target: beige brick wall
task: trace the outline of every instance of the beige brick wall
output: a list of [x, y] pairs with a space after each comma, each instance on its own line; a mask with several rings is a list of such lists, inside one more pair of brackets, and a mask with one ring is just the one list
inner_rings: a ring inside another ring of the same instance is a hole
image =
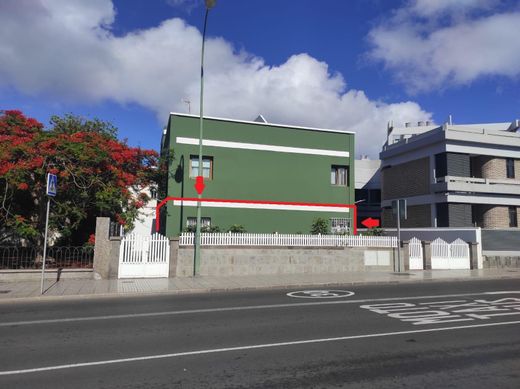
[[[474, 208], [476, 213], [477, 224], [483, 228], [509, 228], [509, 210], [507, 206], [483, 205], [479, 205]], [[518, 218], [520, 213], [520, 208], [517, 208], [517, 220], [520, 221]]]
[[[472, 164], [473, 176], [481, 178], [500, 179], [507, 179], [506, 158], [499, 158], [488, 156], [480, 156], [472, 159]], [[514, 166], [515, 164], [515, 179], [520, 181], [520, 159], [515, 159]]]
[[392, 166], [388, 168], [384, 168], [381, 173], [382, 199], [393, 199], [397, 198], [428, 194], [430, 191], [430, 180], [429, 157], [424, 158], [397, 165]]
[[[408, 209], [407, 220], [401, 220], [401, 228], [410, 228], [431, 227], [431, 204], [426, 204], [422, 205], [409, 206]], [[382, 224], [383, 228], [396, 228], [396, 219], [392, 212], [392, 209], [383, 209], [382, 216]]]

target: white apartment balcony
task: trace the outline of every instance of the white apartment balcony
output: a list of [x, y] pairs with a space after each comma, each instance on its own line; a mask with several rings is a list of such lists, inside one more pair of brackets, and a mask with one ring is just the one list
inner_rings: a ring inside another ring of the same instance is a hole
[[433, 193], [454, 192], [484, 193], [489, 194], [512, 195], [520, 196], [520, 180], [512, 179], [490, 179], [466, 177], [446, 176], [445, 177], [437, 178], [437, 182], [431, 185]]

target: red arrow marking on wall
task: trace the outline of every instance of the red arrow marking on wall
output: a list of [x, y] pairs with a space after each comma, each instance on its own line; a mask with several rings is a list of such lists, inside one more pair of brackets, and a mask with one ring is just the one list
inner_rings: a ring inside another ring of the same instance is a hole
[[196, 178], [196, 182], [194, 186], [198, 194], [201, 195], [203, 192], [205, 187], [204, 180], [203, 176], [197, 176]]
[[380, 224], [379, 220], [371, 218], [367, 218], [362, 221], [361, 224], [368, 228], [378, 227]]

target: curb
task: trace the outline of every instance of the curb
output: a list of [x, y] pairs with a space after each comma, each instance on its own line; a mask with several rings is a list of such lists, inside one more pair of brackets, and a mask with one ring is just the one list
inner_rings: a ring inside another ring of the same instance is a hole
[[406, 284], [436, 283], [457, 282], [467, 282], [484, 280], [510, 280], [520, 278], [520, 272], [511, 272], [514, 274], [508, 275], [503, 275], [472, 277], [461, 277], [434, 279], [403, 279], [376, 281], [348, 281], [339, 283], [337, 282], [315, 282], [287, 284], [280, 285], [233, 287], [214, 287], [187, 289], [136, 292], [120, 293], [78, 294], [67, 295], [51, 296], [12, 297], [0, 298], [0, 305], [4, 304], [38, 302], [67, 301], [83, 300], [131, 298], [157, 296], [201, 294], [209, 293], [243, 292], [252, 291], [285, 290], [298, 288], [315, 287], [331, 287], [352, 286]]

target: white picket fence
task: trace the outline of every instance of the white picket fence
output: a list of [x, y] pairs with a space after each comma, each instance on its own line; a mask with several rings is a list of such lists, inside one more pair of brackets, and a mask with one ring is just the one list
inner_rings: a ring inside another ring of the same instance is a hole
[[169, 239], [157, 233], [149, 236], [145, 235], [131, 234], [124, 236], [121, 241], [119, 261], [119, 267], [118, 278], [162, 277], [168, 277], [169, 269]]
[[[283, 234], [267, 234], [245, 233], [201, 233], [201, 245], [212, 246], [295, 246], [318, 247], [335, 247], [339, 246], [348, 247], [390, 247], [395, 248], [399, 245], [396, 237], [376, 236], [326, 235]], [[183, 246], [189, 246], [194, 245], [194, 233], [181, 233], [179, 244]]]
[[422, 270], [424, 266], [423, 259], [423, 249], [421, 240], [415, 237], [409, 240], [409, 266], [410, 270]]
[[470, 269], [470, 258], [469, 245], [460, 238], [454, 241], [450, 244], [440, 238], [436, 238], [431, 244], [431, 263], [432, 269]]

